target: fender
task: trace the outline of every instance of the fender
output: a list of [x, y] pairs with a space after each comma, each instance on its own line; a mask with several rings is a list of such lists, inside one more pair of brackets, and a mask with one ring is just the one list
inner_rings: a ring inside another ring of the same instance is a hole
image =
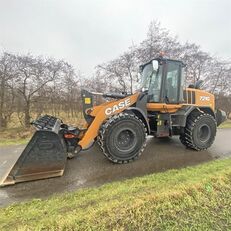
[[186, 122], [187, 118], [190, 114], [192, 111], [196, 110], [201, 112], [202, 113], [207, 113], [211, 115], [215, 118], [216, 118], [214, 113], [212, 109], [209, 107], [203, 106], [197, 107], [199, 106], [185, 105], [182, 108], [175, 113], [174, 114], [170, 114], [171, 120], [172, 121], [171, 126], [179, 126], [184, 127], [186, 126]]
[[139, 108], [135, 107], [130, 107], [124, 111], [128, 113], [130, 113], [131, 112], [135, 114], [138, 118], [142, 120], [143, 124], [144, 123], [147, 130], [147, 133], [150, 134], [150, 126], [146, 115], [144, 111]]

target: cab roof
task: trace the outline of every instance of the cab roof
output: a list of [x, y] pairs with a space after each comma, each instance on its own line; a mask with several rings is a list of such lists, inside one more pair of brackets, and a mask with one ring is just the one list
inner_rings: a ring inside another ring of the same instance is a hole
[[149, 61], [148, 62], [143, 64], [139, 66], [140, 70], [142, 71], [145, 66], [149, 64], [154, 60], [157, 60], [159, 62], [166, 62], [164, 63], [169, 62], [177, 62], [181, 63], [184, 68], [185, 66], [187, 65], [182, 62], [183, 61], [177, 60], [164, 58], [160, 56], [161, 57], [154, 58]]

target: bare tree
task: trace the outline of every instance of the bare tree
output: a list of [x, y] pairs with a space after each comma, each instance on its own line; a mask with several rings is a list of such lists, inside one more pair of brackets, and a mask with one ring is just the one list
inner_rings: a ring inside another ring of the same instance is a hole
[[230, 117], [231, 109], [231, 95], [226, 95], [222, 93], [221, 93], [217, 95], [216, 96], [216, 107], [221, 109], [225, 111], [227, 116]]
[[75, 113], [78, 108], [79, 110], [80, 104], [81, 106], [80, 97], [80, 85], [79, 76], [77, 76], [72, 65], [65, 63], [63, 70], [62, 78], [63, 82], [62, 81], [63, 89], [62, 94], [64, 98], [66, 107], [65, 110], [67, 113], [68, 117], [72, 116], [73, 118], [75, 115]]
[[139, 59], [141, 63], [144, 63], [149, 61], [155, 57], [157, 57], [162, 51], [166, 51], [166, 47], [165, 45], [167, 39], [169, 42], [170, 34], [169, 36], [169, 31], [161, 27], [159, 22], [153, 21], [152, 21], [149, 26], [148, 30], [147, 37], [140, 45], [138, 48], [137, 54], [138, 56], [138, 61]]
[[230, 90], [231, 87], [230, 83], [230, 76], [231, 78], [230, 69], [231, 69], [228, 63], [220, 61], [216, 61], [213, 66], [213, 70], [209, 79], [209, 87], [211, 92], [217, 94], [221, 94], [227, 95], [231, 93]]
[[14, 80], [16, 75], [15, 71], [15, 67], [14, 63], [12, 59], [12, 55], [8, 53], [4, 52], [0, 58], [0, 129], [6, 128], [7, 127], [7, 123], [10, 119], [11, 116], [13, 112], [13, 108], [15, 99], [15, 91]]
[[[172, 36], [169, 31], [164, 28], [157, 22], [153, 21], [149, 26], [147, 36], [140, 44], [130, 47], [120, 55], [114, 59], [97, 66], [94, 75], [87, 78], [79, 75], [70, 64], [62, 60], [58, 60], [30, 55], [18, 55], [10, 54], [5, 52], [0, 55], [0, 129], [6, 126], [11, 117], [14, 112], [22, 116], [22, 122], [25, 126], [29, 126], [30, 116], [33, 114], [51, 113], [58, 116], [61, 112], [65, 112], [69, 116], [76, 116], [81, 107], [80, 88], [90, 88], [95, 91], [102, 92], [123, 92], [132, 93], [137, 89], [139, 80], [138, 69], [139, 65], [144, 63], [158, 56], [161, 51], [165, 52], [165, 57], [173, 59], [179, 59], [186, 63], [186, 72], [187, 84], [194, 83], [199, 80], [204, 80], [204, 88], [216, 95], [217, 100], [217, 104], [224, 108], [228, 113], [231, 91], [231, 62], [212, 56], [208, 53], [203, 51], [197, 44], [187, 42], [185, 43], [180, 42], [176, 36]], [[97, 100], [102, 103], [102, 98]]]
[[116, 59], [113, 60], [107, 63], [100, 65], [97, 66], [97, 74], [99, 77], [108, 81], [109, 89], [111, 90], [130, 93], [133, 93], [136, 84], [138, 80], [138, 62], [136, 54], [136, 50], [134, 47], [130, 47], [130, 48]]
[[111, 89], [116, 88], [121, 91], [128, 91], [128, 87], [130, 88], [130, 92], [132, 92], [134, 88], [133, 84], [136, 82], [138, 76], [137, 71], [138, 65], [149, 61], [154, 58], [158, 57], [161, 51], [165, 52], [165, 57], [173, 59], [181, 59], [186, 65], [185, 71], [186, 73], [186, 84], [194, 84], [199, 80], [204, 80], [204, 89], [211, 91], [212, 93], [225, 92], [226, 95], [230, 90], [230, 71], [231, 63], [227, 61], [224, 62], [217, 58], [213, 57], [208, 53], [201, 50], [200, 46], [194, 43], [185, 42], [183, 45], [176, 36], [171, 36], [169, 31], [161, 27], [160, 23], [153, 21], [149, 26], [149, 27], [146, 39], [137, 46], [133, 46], [133, 50], [129, 49], [117, 58], [108, 62], [98, 66], [97, 72], [100, 77], [109, 81], [111, 85]]
[[29, 54], [30, 55], [21, 55], [23, 56], [17, 55], [15, 56], [15, 60], [17, 68], [17, 86], [19, 94], [23, 97], [24, 103], [24, 123], [27, 128], [30, 124], [30, 113], [31, 105], [33, 101], [33, 97], [44, 87], [58, 77], [62, 66], [62, 62], [57, 62], [52, 59], [47, 59], [40, 57], [35, 57]]

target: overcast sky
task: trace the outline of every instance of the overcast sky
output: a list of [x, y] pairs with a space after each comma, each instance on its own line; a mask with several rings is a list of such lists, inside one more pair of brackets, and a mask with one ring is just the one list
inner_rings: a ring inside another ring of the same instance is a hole
[[88, 75], [92, 74], [96, 65], [114, 58], [127, 49], [133, 43], [138, 44], [145, 38], [148, 26], [152, 20], [158, 20], [162, 26], [170, 30], [173, 35], [178, 35], [180, 40], [184, 42], [187, 40], [201, 45], [204, 50], [221, 57], [231, 58], [231, 0], [130, 0], [15, 0], [0, 0], [0, 48], [7, 51], [25, 53], [29, 52], [40, 55], [52, 56], [58, 59], [63, 58], [75, 66], [75, 68]]

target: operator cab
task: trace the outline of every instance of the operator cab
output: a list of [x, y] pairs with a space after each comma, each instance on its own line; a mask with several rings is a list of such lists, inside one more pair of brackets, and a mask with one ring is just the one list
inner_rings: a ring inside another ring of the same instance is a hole
[[142, 87], [142, 91], [146, 91], [148, 94], [148, 103], [157, 103], [176, 104], [184, 102], [183, 96], [184, 84], [183, 67], [186, 67], [181, 61], [159, 58], [152, 60], [144, 65], [140, 66], [141, 80]]

